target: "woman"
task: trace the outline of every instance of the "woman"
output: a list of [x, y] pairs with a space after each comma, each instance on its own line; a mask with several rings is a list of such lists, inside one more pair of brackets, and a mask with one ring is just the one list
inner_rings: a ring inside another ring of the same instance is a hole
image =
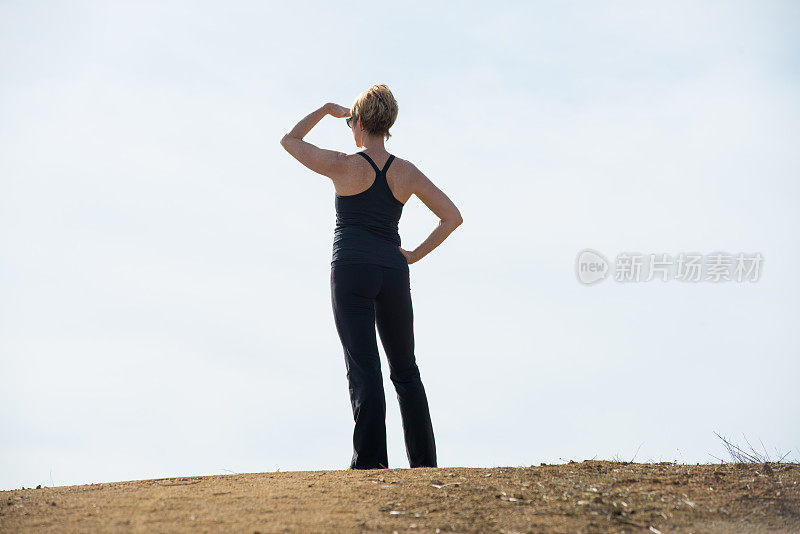
[[[435, 442], [428, 403], [414, 354], [413, 318], [408, 265], [419, 261], [440, 244], [463, 221], [460, 212], [450, 199], [410, 162], [388, 153], [383, 145], [398, 114], [398, 106], [387, 85], [378, 84], [359, 95], [351, 109], [329, 102], [301, 120], [281, 141], [282, 146], [306, 167], [331, 179], [335, 190], [336, 223], [331, 268], [331, 297], [336, 327], [343, 347], [355, 426], [353, 438], [354, 451], [349, 469], [369, 469], [388, 468], [385, 420], [385, 398], [375, 330], [376, 322], [400, 405], [407, 454], [411, 467], [437, 467]], [[398, 225], [403, 207], [413, 193], [440, 218], [438, 225], [416, 249], [406, 250], [401, 247]], [[346, 117], [356, 145], [365, 149], [351, 154], [317, 148], [302, 138], [327, 114], [340, 118]]]

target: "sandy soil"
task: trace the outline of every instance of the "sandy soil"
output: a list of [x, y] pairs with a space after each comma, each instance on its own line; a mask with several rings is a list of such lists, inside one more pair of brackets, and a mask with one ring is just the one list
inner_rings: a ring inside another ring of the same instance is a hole
[[647, 532], [660, 533], [800, 532], [800, 464], [743, 464], [705, 465], [647, 464], [589, 460], [579, 463], [522, 467], [304, 471], [259, 473], [161, 479], [0, 491], [0, 532], [242, 532], [251, 533], [292, 532], [451, 532], [544, 533]]

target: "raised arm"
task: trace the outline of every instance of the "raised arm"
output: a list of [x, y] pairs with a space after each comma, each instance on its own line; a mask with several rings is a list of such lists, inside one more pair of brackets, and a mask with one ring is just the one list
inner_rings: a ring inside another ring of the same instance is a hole
[[322, 149], [302, 139], [323, 117], [329, 114], [338, 118], [349, 116], [350, 110], [342, 106], [329, 102], [310, 113], [296, 124], [293, 129], [282, 137], [280, 143], [292, 156], [309, 169], [332, 179], [337, 178], [348, 171], [345, 164], [347, 154], [337, 151]]
[[463, 221], [460, 211], [444, 192], [439, 189], [433, 182], [412, 163], [411, 165], [412, 173], [411, 183], [413, 193], [440, 219], [438, 225], [424, 241], [412, 251], [401, 250], [406, 257], [409, 264], [420, 260], [444, 241]]

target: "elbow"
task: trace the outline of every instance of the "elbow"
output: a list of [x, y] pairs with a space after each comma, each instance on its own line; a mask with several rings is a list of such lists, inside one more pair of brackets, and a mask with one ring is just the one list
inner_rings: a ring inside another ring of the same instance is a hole
[[463, 223], [463, 219], [462, 217], [459, 212], [459, 214], [457, 214], [453, 217], [449, 218], [445, 221], [444, 222], [449, 225], [454, 229], [461, 225]]
[[291, 133], [287, 133], [281, 138], [280, 143], [284, 148], [288, 147], [290, 141], [296, 138], [291, 135], [289, 134]]

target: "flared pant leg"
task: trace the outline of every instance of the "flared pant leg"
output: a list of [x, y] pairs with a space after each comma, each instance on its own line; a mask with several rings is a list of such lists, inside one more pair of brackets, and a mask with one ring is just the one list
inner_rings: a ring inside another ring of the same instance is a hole
[[380, 289], [382, 274], [381, 266], [367, 264], [333, 265], [331, 272], [332, 303], [336, 327], [343, 347], [351, 404], [355, 425], [353, 436], [353, 455], [349, 466], [355, 469], [367, 469], [388, 468], [385, 416], [386, 410], [384, 391], [375, 328], [375, 308], [374, 299]]
[[434, 435], [427, 397], [415, 356], [412, 301], [410, 291], [410, 275], [408, 269], [385, 268], [381, 289], [375, 300], [377, 326], [390, 368], [390, 377], [396, 391], [401, 413], [407, 455], [410, 467], [437, 467], [436, 449]]

